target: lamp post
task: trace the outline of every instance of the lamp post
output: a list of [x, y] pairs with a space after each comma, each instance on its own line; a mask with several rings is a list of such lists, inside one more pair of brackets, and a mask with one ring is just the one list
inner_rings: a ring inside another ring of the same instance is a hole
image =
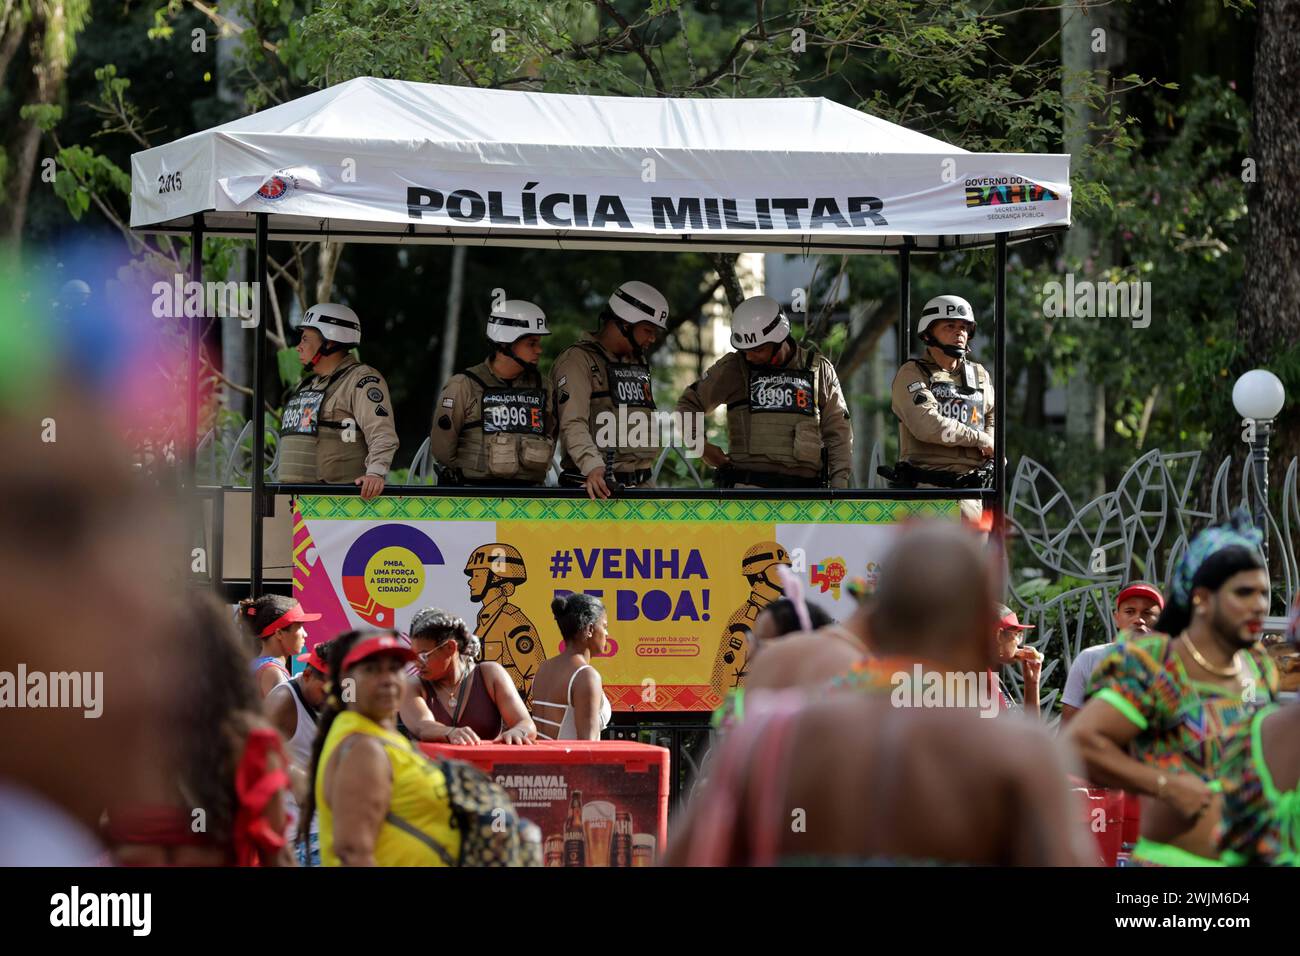
[[1268, 505], [1267, 484], [1268, 447], [1272, 423], [1284, 405], [1285, 391], [1279, 378], [1268, 370], [1254, 369], [1243, 374], [1234, 384], [1232, 398], [1235, 409], [1243, 419], [1243, 437], [1251, 446], [1251, 463], [1254, 469], [1255, 489], [1253, 508], [1255, 523], [1263, 535], [1263, 551], [1266, 561], [1268, 556], [1267, 509]]

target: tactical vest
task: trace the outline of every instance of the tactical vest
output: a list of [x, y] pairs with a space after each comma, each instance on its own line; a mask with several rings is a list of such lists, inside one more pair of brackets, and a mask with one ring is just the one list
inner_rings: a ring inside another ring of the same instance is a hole
[[[594, 364], [604, 368], [604, 388], [593, 388], [589, 407], [592, 436], [603, 455], [607, 454], [611, 447], [599, 439], [613, 427], [615, 439], [622, 439], [613, 448], [618, 470], [651, 467], [658, 457], [659, 449], [655, 443], [654, 414], [656, 407], [653, 395], [651, 371], [647, 364], [610, 362], [595, 343], [580, 342], [576, 345], [590, 356]], [[627, 444], [628, 437], [638, 437], [644, 433], [646, 444]]]
[[462, 423], [457, 445], [456, 466], [464, 478], [475, 479], [495, 478], [543, 483], [554, 451], [555, 440], [547, 436], [546, 392], [542, 387], [490, 386], [471, 370], [461, 372], [479, 388], [480, 419]]
[[746, 398], [727, 406], [728, 431], [732, 456], [760, 458], [791, 469], [814, 470], [821, 468], [823, 444], [820, 425], [818, 352], [808, 348], [808, 356], [803, 368], [755, 368], [741, 359], [745, 378]]
[[280, 456], [277, 481], [284, 483], [348, 483], [365, 473], [366, 445], [357, 425], [352, 424], [352, 441], [343, 441], [344, 422], [324, 419], [324, 410], [330, 396], [330, 390], [346, 373], [359, 367], [351, 364], [338, 369], [316, 387], [308, 387], [317, 383], [321, 376], [313, 375], [306, 377], [285, 405], [280, 432]]
[[938, 411], [943, 417], [953, 419], [976, 429], [983, 430], [986, 411], [983, 385], [975, 369], [970, 363], [965, 363], [963, 379], [960, 383], [951, 377], [951, 373], [940, 371], [929, 375], [929, 390], [938, 403]]

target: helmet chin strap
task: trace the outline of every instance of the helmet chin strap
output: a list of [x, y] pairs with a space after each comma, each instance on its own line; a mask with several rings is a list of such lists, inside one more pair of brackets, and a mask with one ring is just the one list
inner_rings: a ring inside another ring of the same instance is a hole
[[632, 324], [620, 318], [615, 317], [615, 321], [618, 328], [631, 347], [633, 356], [640, 362], [645, 362], [645, 357], [643, 351], [633, 335], [633, 329]]
[[970, 353], [970, 349], [952, 345], [948, 345], [938, 342], [928, 330], [921, 338], [927, 345], [938, 349], [948, 356], [958, 359], [963, 359]]
[[526, 361], [517, 355], [514, 351], [515, 342], [501, 344], [503, 343], [497, 343], [497, 351], [502, 354], [507, 356], [521, 366], [522, 369], [537, 372], [539, 363], [531, 363]]

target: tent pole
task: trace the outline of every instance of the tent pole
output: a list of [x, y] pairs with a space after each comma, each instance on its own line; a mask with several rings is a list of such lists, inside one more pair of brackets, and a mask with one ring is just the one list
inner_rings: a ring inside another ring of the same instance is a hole
[[[201, 328], [202, 316], [192, 316], [188, 328], [188, 355], [186, 404], [185, 461], [185, 481], [191, 493], [197, 488], [196, 459], [198, 440], [198, 400], [199, 352], [201, 345]], [[201, 286], [203, 281], [203, 258], [204, 214], [199, 212], [194, 218], [191, 230], [191, 250], [190, 279]]]
[[1008, 408], [1006, 357], [1006, 295], [1007, 237], [1004, 232], [996, 235], [995, 256], [995, 369], [994, 373], [995, 395], [995, 472], [996, 509], [994, 534], [1005, 541], [1005, 516], [1007, 487], [1006, 464], [1006, 427], [1009, 419]]
[[258, 303], [257, 323], [254, 330], [253, 373], [253, 406], [250, 417], [253, 423], [253, 449], [251, 469], [252, 506], [251, 513], [250, 595], [257, 598], [262, 594], [263, 561], [264, 469], [265, 447], [263, 360], [266, 342], [266, 318], [269, 314], [269, 295], [267, 278], [268, 236], [268, 213], [257, 213], [255, 250]]
[[910, 247], [904, 244], [898, 255], [899, 285], [899, 313], [897, 331], [897, 367], [900, 368], [910, 357], [911, 352], [910, 335]]

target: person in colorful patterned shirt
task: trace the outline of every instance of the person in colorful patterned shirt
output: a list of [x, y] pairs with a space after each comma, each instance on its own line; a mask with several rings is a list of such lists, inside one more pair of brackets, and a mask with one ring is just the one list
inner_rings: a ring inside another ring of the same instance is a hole
[[[1252, 719], [1248, 735], [1223, 772], [1223, 817], [1218, 837], [1223, 862], [1233, 865], [1263, 865], [1300, 866], [1300, 703], [1284, 706], [1269, 705], [1256, 712]], [[1300, 641], [1300, 600], [1298, 596], [1292, 610], [1285, 643], [1294, 646]]]
[[1269, 579], [1259, 547], [1261, 536], [1240, 510], [1228, 524], [1209, 528], [1197, 536], [1174, 570], [1171, 596], [1151, 635], [1125, 636], [1092, 676], [1089, 700], [1067, 728], [1066, 737], [1078, 747], [1091, 780], [1097, 785], [1119, 787], [1142, 795], [1142, 832], [1131, 858], [1136, 865], [1219, 866], [1215, 829], [1221, 814], [1221, 773], [1258, 709], [1275, 699], [1277, 671], [1259, 643], [1270, 600]]

